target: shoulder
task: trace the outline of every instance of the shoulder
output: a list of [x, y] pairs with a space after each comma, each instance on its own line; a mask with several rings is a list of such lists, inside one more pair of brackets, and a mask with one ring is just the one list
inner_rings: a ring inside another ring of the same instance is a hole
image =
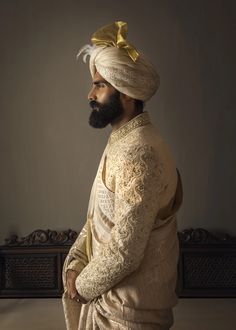
[[157, 154], [155, 150], [152, 145], [144, 143], [138, 143], [136, 144], [123, 146], [122, 155], [120, 158], [120, 162], [117, 165], [118, 175], [120, 175], [128, 180], [132, 180], [132, 178], [153, 178], [160, 175], [163, 169], [163, 165], [158, 159]]
[[148, 160], [157, 158], [156, 156], [156, 152], [154, 148], [151, 144], [145, 143], [145, 141], [133, 141], [132, 143], [128, 143], [128, 140], [126, 143], [124, 142], [121, 149], [120, 154], [120, 161], [125, 163], [129, 162], [133, 162], [144, 161], [144, 160], [148, 161]]
[[149, 162], [152, 160], [158, 162], [158, 150], [157, 146], [160, 142], [160, 138], [154, 133], [152, 129], [149, 125], [144, 127], [140, 127], [134, 130], [121, 141], [120, 142], [120, 146], [119, 150], [120, 154], [120, 161], [125, 163], [130, 162], [134, 162], [145, 161]]
[[148, 125], [133, 132], [122, 141], [119, 148], [119, 157], [117, 157], [117, 169], [122, 172], [127, 170], [130, 174], [131, 169], [140, 169], [143, 173], [145, 175], [151, 174], [153, 176], [158, 177], [159, 180], [169, 181], [170, 177], [172, 177], [176, 171], [176, 167], [175, 160], [173, 156], [169, 146], [164, 140], [160, 134], [155, 130], [152, 125]]

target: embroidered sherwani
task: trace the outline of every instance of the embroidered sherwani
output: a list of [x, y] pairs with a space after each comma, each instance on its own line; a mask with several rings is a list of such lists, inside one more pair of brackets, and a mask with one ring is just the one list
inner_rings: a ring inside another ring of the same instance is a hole
[[65, 262], [63, 273], [64, 285], [66, 270], [71, 269], [76, 270], [79, 274], [76, 280], [76, 287], [79, 294], [87, 300], [88, 304], [82, 304], [68, 298], [66, 288], [63, 296], [63, 300], [67, 329], [73, 330], [116, 329], [169, 329], [173, 322], [172, 313], [172, 308], [177, 302], [175, 291], [177, 273], [178, 249], [176, 214], [182, 202], [182, 188], [180, 176], [168, 146], [150, 122], [148, 113], [145, 111], [111, 134], [101, 160], [91, 193], [86, 224], [70, 250]]

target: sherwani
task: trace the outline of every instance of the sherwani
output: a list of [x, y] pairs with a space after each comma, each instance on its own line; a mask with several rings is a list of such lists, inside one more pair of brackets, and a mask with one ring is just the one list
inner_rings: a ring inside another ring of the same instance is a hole
[[[177, 234], [176, 214], [182, 202], [182, 189], [181, 178], [170, 150], [157, 129], [151, 124], [148, 113], [144, 112], [134, 118], [111, 134], [101, 160], [91, 192], [87, 220], [80, 234], [70, 250], [64, 264], [63, 275], [65, 290], [63, 297], [63, 303], [67, 328], [71, 330], [120, 329], [169, 329], [173, 323], [172, 308], [177, 302], [177, 297], [175, 292], [179, 249]], [[66, 272], [69, 268], [77, 271], [76, 288], [79, 294], [87, 300], [88, 304], [82, 304], [68, 298], [65, 282]]]

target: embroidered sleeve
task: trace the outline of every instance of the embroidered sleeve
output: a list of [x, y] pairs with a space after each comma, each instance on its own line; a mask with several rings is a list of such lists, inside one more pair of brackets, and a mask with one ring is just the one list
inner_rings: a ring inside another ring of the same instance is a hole
[[71, 248], [65, 260], [63, 268], [63, 283], [65, 288], [66, 278], [65, 277], [67, 269], [76, 270], [79, 274], [88, 263], [88, 260], [86, 252], [86, 245], [87, 227], [87, 223], [86, 223]]
[[76, 283], [76, 287], [79, 293], [87, 300], [91, 300], [108, 290], [138, 268], [142, 260], [148, 240], [158, 209], [158, 197], [164, 188], [162, 177], [162, 165], [158, 163], [151, 146], [142, 146], [134, 148], [127, 153], [125, 159], [121, 162], [116, 179], [115, 202], [115, 224], [111, 232], [111, 238], [101, 251], [99, 256], [94, 258], [83, 270], [77, 278]]

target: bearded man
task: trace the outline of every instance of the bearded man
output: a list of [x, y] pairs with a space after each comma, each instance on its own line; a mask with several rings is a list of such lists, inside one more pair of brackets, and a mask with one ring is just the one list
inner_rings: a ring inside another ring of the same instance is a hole
[[101, 128], [111, 124], [112, 131], [100, 162], [91, 193], [88, 210], [87, 220], [80, 234], [70, 250], [64, 264], [63, 273], [64, 288], [63, 303], [67, 330], [121, 329], [145, 330], [152, 329], [168, 330], [173, 324], [172, 308], [178, 303], [175, 291], [177, 274], [178, 248], [176, 214], [182, 202], [182, 186], [180, 176], [168, 146], [159, 133], [151, 124], [148, 112], [143, 111], [144, 103], [152, 97], [159, 87], [159, 76], [151, 63], [131, 45], [126, 41], [127, 23], [119, 21], [98, 30], [92, 37], [93, 46], [86, 46], [79, 52], [90, 56], [90, 68], [93, 84], [88, 96], [92, 110], [89, 120], [91, 126]]

